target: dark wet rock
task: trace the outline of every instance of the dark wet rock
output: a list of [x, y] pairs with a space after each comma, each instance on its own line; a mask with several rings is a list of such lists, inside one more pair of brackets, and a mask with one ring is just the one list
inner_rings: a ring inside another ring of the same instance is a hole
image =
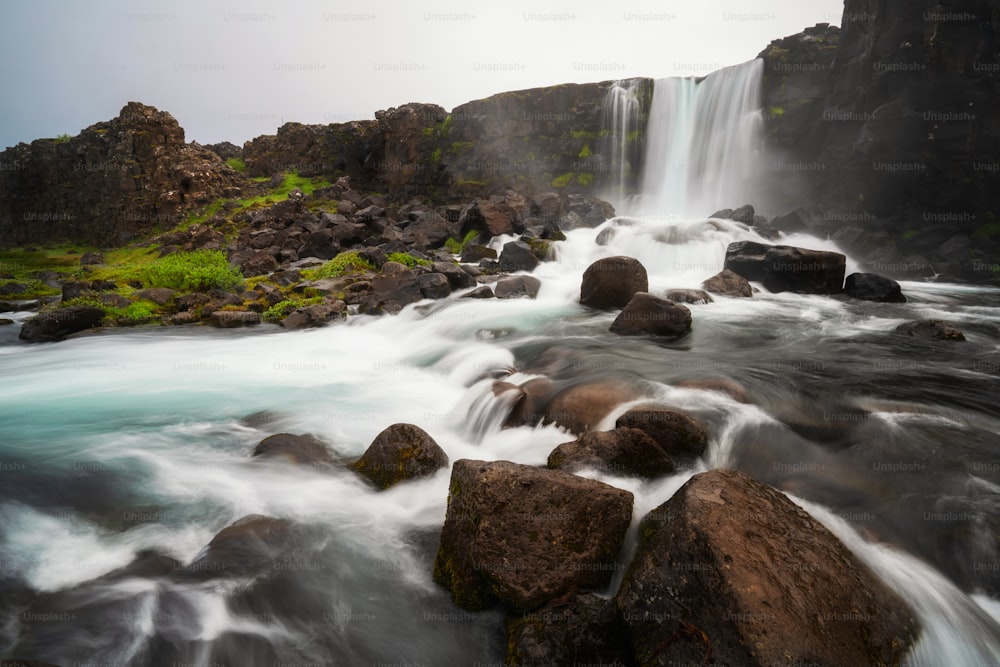
[[133, 577], [144, 578], [151, 578], [169, 576], [182, 567], [181, 563], [172, 557], [166, 555], [154, 550], [140, 550], [132, 562], [125, 566], [102, 576], [101, 580], [115, 580]]
[[539, 261], [528, 244], [522, 241], [511, 241], [504, 245], [499, 258], [499, 270], [503, 272], [532, 271], [537, 267]]
[[477, 299], [494, 298], [495, 295], [492, 288], [487, 285], [482, 285], [463, 295], [463, 298], [473, 298]]
[[642, 430], [624, 427], [606, 431], [592, 431], [582, 434], [577, 440], [560, 445], [550, 453], [547, 462], [549, 468], [574, 472], [586, 468], [621, 476], [631, 475], [649, 478], [654, 478], [674, 472], [675, 466], [668, 453], [654, 440]]
[[636, 293], [648, 291], [648, 277], [645, 269], [639, 261], [630, 257], [617, 256], [597, 260], [586, 269], [582, 277], [580, 304], [599, 309], [624, 308]]
[[966, 339], [962, 332], [943, 320], [935, 319], [929, 319], [903, 323], [896, 327], [895, 333], [905, 336], [921, 340], [965, 341]]
[[329, 447], [322, 441], [312, 436], [283, 433], [279, 433], [266, 438], [256, 445], [250, 457], [254, 458], [281, 461], [297, 465], [328, 466], [335, 464], [335, 459]]
[[749, 395], [745, 387], [739, 383], [728, 378], [703, 378], [699, 379], [682, 380], [675, 384], [679, 387], [684, 387], [725, 393], [738, 402], [745, 403], [750, 403]]
[[471, 231], [478, 231], [489, 237], [505, 234], [511, 234], [515, 232], [514, 224], [517, 217], [516, 212], [505, 202], [495, 202], [488, 200], [476, 200], [463, 211], [460, 218], [461, 232], [463, 236]]
[[731, 297], [750, 298], [753, 294], [752, 288], [746, 278], [728, 269], [724, 269], [723, 271], [702, 282], [702, 287], [707, 291], [714, 294]]
[[72, 334], [92, 328], [98, 325], [104, 317], [104, 313], [102, 309], [90, 306], [72, 306], [38, 314], [24, 323], [19, 334], [19, 339], [31, 342], [49, 342], [60, 341]]
[[651, 335], [673, 337], [683, 336], [690, 331], [692, 320], [690, 310], [686, 307], [677, 303], [656, 297], [646, 292], [637, 292], [612, 323], [610, 331], [619, 335], [631, 336], [638, 335]]
[[521, 616], [507, 616], [507, 652], [505, 664], [520, 667], [577, 667], [583, 665], [599, 665], [625, 667], [633, 664], [625, 626], [616, 612], [613, 601], [604, 599], [592, 594], [576, 595], [565, 601], [559, 601], [534, 612]]
[[[590, 228], [596, 227], [615, 216], [615, 208], [608, 202], [592, 196], [581, 194], [570, 194], [567, 198], [566, 210], [568, 214], [574, 214], [580, 218], [578, 226]], [[572, 227], [563, 227], [563, 229], [572, 229]]]
[[694, 476], [671, 499], [645, 516], [640, 528], [641, 541], [615, 601], [627, 625], [637, 661], [643, 665], [700, 664], [709, 658], [720, 664], [743, 665], [803, 664], [830, 665], [899, 664], [917, 635], [918, 627], [904, 602], [892, 592], [831, 533], [781, 493], [738, 472], [719, 469]]
[[167, 288], [150, 288], [148, 289], [138, 290], [135, 294], [137, 298], [148, 300], [161, 306], [165, 306], [175, 297], [176, 293], [174, 290]]
[[906, 302], [906, 297], [902, 294], [900, 284], [894, 280], [873, 274], [863, 273], [855, 273], [848, 276], [845, 281], [844, 290], [851, 297], [868, 301], [901, 303]]
[[393, 424], [379, 433], [364, 454], [352, 466], [354, 470], [374, 483], [377, 488], [383, 490], [402, 482], [431, 475], [440, 469], [448, 466], [449, 461], [447, 455], [428, 433], [413, 424]]
[[206, 294], [198, 292], [182, 295], [175, 298], [175, 305], [179, 311], [183, 311], [194, 310], [209, 303], [211, 297]]
[[219, 310], [211, 313], [209, 319], [209, 323], [213, 326], [221, 328], [238, 328], [259, 325], [261, 322], [260, 314], [252, 311], [233, 311]]
[[322, 303], [297, 308], [280, 321], [280, 325], [286, 329], [293, 330], [321, 327], [326, 325], [333, 321], [345, 318], [347, 309], [346, 303], [341, 300], [328, 300]]
[[265, 275], [278, 269], [279, 265], [277, 260], [271, 252], [265, 250], [261, 250], [254, 253], [240, 263], [240, 269], [243, 275], [247, 277], [251, 277]]
[[685, 303], [695, 305], [713, 303], [713, 299], [706, 291], [694, 289], [670, 289], [665, 294], [665, 298], [676, 303]]
[[521, 275], [516, 276], [505, 276], [500, 278], [494, 286], [494, 295], [500, 299], [527, 297], [532, 299], [536, 298], [541, 285], [541, 281], [533, 276]]
[[755, 211], [753, 206], [748, 204], [735, 209], [725, 209], [715, 212], [709, 217], [714, 218], [731, 220], [749, 225], [754, 225]]
[[15, 321], [7, 318], [0, 318], [0, 326], [4, 326], [11, 325], [15, 323]]
[[287, 520], [258, 515], [246, 515], [218, 533], [194, 561], [178, 572], [183, 578], [206, 579], [255, 576], [275, 572], [275, 561], [280, 561], [288, 551], [291, 541], [291, 525]]
[[418, 282], [418, 275], [400, 264], [393, 262], [387, 262], [383, 266], [383, 274], [375, 277], [371, 281], [372, 293], [361, 302], [359, 312], [376, 315], [385, 313], [396, 314], [407, 305], [419, 301], [424, 297]]
[[440, 299], [449, 296], [452, 290], [450, 283], [447, 277], [440, 273], [429, 273], [418, 276], [417, 283], [423, 297], [431, 299]]
[[439, 262], [433, 262], [432, 267], [434, 271], [445, 276], [453, 289], [461, 289], [471, 287], [475, 285], [475, 279], [458, 265], [450, 262]]
[[486, 246], [475, 244], [471, 244], [463, 248], [460, 258], [463, 263], [477, 263], [484, 259], [497, 259], [498, 255], [495, 250]]
[[486, 609], [499, 599], [516, 609], [530, 611], [569, 592], [604, 586], [610, 579], [614, 563], [631, 519], [633, 496], [628, 492], [562, 472], [502, 461], [488, 462], [462, 459], [454, 463], [449, 489], [448, 509], [434, 566], [434, 580], [450, 589], [454, 603], [467, 610]]
[[36, 310], [41, 306], [41, 302], [35, 298], [31, 300], [24, 300], [6, 301], [0, 300], [0, 313], [10, 312], [29, 311]]
[[551, 422], [575, 434], [582, 434], [596, 427], [616, 406], [636, 398], [636, 392], [624, 383], [615, 381], [602, 381], [574, 385], [562, 390], [553, 397], [544, 410], [544, 422]]
[[703, 454], [707, 446], [707, 433], [699, 423], [687, 415], [678, 411], [662, 408], [637, 407], [628, 411], [617, 419], [616, 428], [639, 429], [651, 437], [669, 456], [677, 458], [696, 458]]
[[797, 293], [834, 294], [842, 292], [847, 258], [840, 253], [813, 250], [781, 245], [773, 246], [747, 241], [742, 241], [729, 244], [724, 267], [751, 281], [761, 282], [770, 292], [792, 291]]

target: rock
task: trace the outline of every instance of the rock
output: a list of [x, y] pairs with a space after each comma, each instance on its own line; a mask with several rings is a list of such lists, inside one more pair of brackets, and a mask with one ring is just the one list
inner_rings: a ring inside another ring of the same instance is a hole
[[343, 319], [346, 315], [347, 307], [345, 302], [341, 300], [329, 300], [323, 303], [298, 308], [294, 310], [281, 320], [280, 325], [287, 330], [294, 330], [321, 327], [336, 319]]
[[938, 319], [929, 319], [903, 323], [896, 327], [895, 333], [921, 340], [932, 340], [965, 341], [966, 339], [963, 333], [946, 322]]
[[417, 283], [423, 297], [431, 299], [440, 299], [449, 296], [452, 290], [451, 286], [447, 277], [440, 273], [429, 273], [418, 276]]
[[275, 564], [289, 549], [292, 525], [286, 520], [258, 515], [246, 515], [218, 533], [195, 561], [181, 570], [183, 576], [198, 579], [204, 579], [253, 576], [275, 571]]
[[276, 460], [299, 465], [322, 466], [331, 466], [336, 463], [332, 453], [325, 443], [311, 436], [306, 436], [284, 433], [280, 433], [268, 437], [261, 441], [254, 449], [250, 457], [255, 458]]
[[175, 325], [193, 324], [199, 321], [200, 319], [194, 311], [183, 311], [175, 314], [170, 318], [170, 322]]
[[496, 298], [503, 299], [525, 297], [532, 299], [536, 298], [541, 285], [541, 281], [533, 276], [523, 275], [505, 276], [500, 278], [494, 286], [494, 294]]
[[461, 289], [471, 287], [475, 285], [475, 279], [456, 264], [449, 262], [439, 262], [433, 262], [432, 269], [436, 272], [441, 274], [446, 277], [452, 289]]
[[463, 295], [462, 298], [473, 298], [477, 299], [494, 298], [494, 293], [491, 287], [487, 285], [482, 285]]
[[447, 239], [458, 234], [458, 227], [449, 223], [444, 217], [433, 211], [426, 211], [413, 214], [417, 219], [406, 226], [402, 239], [407, 245], [422, 248], [440, 248]]
[[495, 259], [499, 256], [495, 250], [486, 246], [475, 244], [471, 244], [463, 248], [460, 258], [463, 263], [477, 263], [483, 259]]
[[919, 629], [905, 605], [833, 535], [781, 493], [738, 472], [720, 469], [694, 476], [671, 499], [647, 515], [640, 526], [641, 542], [614, 601], [627, 624], [637, 661], [642, 665], [701, 664], [709, 657], [718, 664], [744, 665], [808, 664], [825, 665], [900, 664]]
[[616, 428], [638, 429], [644, 432], [661, 447], [666, 454], [675, 458], [697, 458], [703, 454], [707, 446], [708, 438], [705, 430], [697, 421], [680, 412], [668, 409], [639, 407], [631, 409], [616, 420]]
[[621, 256], [598, 259], [586, 269], [582, 277], [580, 304], [598, 309], [624, 308], [636, 293], [648, 291], [648, 277], [645, 269], [639, 261], [633, 258]]
[[87, 252], [82, 255], [80, 261], [81, 266], [88, 266], [103, 265], [105, 262], [105, 258], [103, 254], [99, 252]]
[[31, 300], [22, 300], [8, 301], [0, 300], [0, 313], [11, 312], [29, 311], [36, 310], [41, 306], [41, 302], [35, 298]]
[[174, 290], [167, 288], [150, 288], [148, 289], [138, 290], [134, 295], [139, 298], [150, 301], [160, 306], [165, 306], [175, 297], [176, 293]]
[[92, 328], [98, 325], [104, 317], [105, 313], [102, 309], [90, 306], [72, 306], [38, 314], [24, 323], [19, 334], [19, 339], [31, 342], [49, 342], [60, 341], [72, 334]]
[[907, 301], [902, 292], [898, 282], [878, 275], [865, 273], [855, 273], [848, 276], [845, 281], [844, 290], [851, 297], [868, 301], [902, 303]]
[[566, 473], [501, 461], [488, 462], [462, 459], [454, 463], [449, 489], [448, 509], [434, 566], [434, 579], [451, 591], [453, 602], [464, 609], [477, 610], [491, 606], [498, 599], [521, 611], [530, 611], [566, 593], [607, 585], [632, 515], [633, 496], [628, 492]]
[[727, 250], [724, 268], [734, 271], [748, 280], [761, 282], [769, 291], [776, 292], [790, 291], [798, 293], [825, 294], [835, 294], [843, 291], [846, 257], [839, 253], [811, 250], [788, 246], [772, 246], [746, 241], [730, 243]]
[[547, 462], [549, 468], [573, 472], [586, 468], [594, 469], [601, 472], [622, 476], [632, 475], [649, 478], [654, 478], [674, 472], [675, 466], [669, 455], [659, 444], [643, 431], [635, 428], [617, 428], [610, 431], [592, 431], [582, 434], [577, 440], [560, 445], [550, 453]]
[[464, 209], [460, 217], [461, 232], [463, 236], [472, 231], [478, 231], [484, 233], [489, 237], [507, 234], [511, 234], [515, 232], [514, 226], [516, 215], [513, 209], [504, 202], [493, 202], [489, 200], [477, 200]]
[[562, 200], [558, 193], [552, 192], [542, 192], [534, 195], [531, 201], [531, 210], [532, 214], [542, 218], [547, 221], [553, 222], [559, 219], [562, 215], [563, 211]]
[[728, 269], [724, 269], [723, 271], [702, 282], [702, 287], [707, 291], [719, 295], [732, 297], [751, 298], [753, 294], [752, 288], [748, 281], [740, 275]]
[[744, 386], [728, 378], [706, 378], [704, 379], [697, 379], [685, 380], [675, 383], [679, 387], [684, 387], [725, 393], [738, 402], [745, 403], [750, 403], [749, 395]]
[[393, 424], [380, 433], [361, 457], [352, 466], [355, 471], [370, 480], [382, 491], [403, 481], [431, 475], [441, 468], [447, 468], [449, 461], [447, 455], [433, 439], [422, 429], [411, 424]]
[[261, 250], [256, 252], [240, 263], [240, 269], [242, 274], [247, 277], [251, 277], [265, 275], [278, 269], [278, 262], [270, 252], [265, 250]]
[[728, 219], [750, 225], [754, 224], [755, 211], [753, 206], [748, 204], [735, 209], [724, 209], [712, 214], [709, 218]]
[[682, 336], [690, 331], [692, 318], [689, 308], [677, 303], [659, 298], [645, 292], [637, 292], [611, 325], [610, 331], [619, 335], [651, 335], [677, 337]]
[[90, 282], [82, 281], [67, 281], [63, 283], [61, 290], [62, 292], [62, 301], [65, 302], [78, 298], [93, 289]]
[[534, 254], [530, 246], [522, 241], [513, 241], [505, 244], [499, 258], [499, 270], [503, 272], [533, 271], [539, 263], [538, 259]]
[[15, 321], [7, 318], [0, 318], [0, 326], [6, 326], [11, 325], [15, 323]]
[[186, 311], [196, 309], [209, 303], [211, 297], [203, 293], [196, 292], [180, 296], [175, 298], [175, 305], [179, 311]]
[[339, 253], [340, 249], [340, 245], [338, 241], [334, 236], [334, 232], [330, 229], [320, 229], [309, 234], [299, 251], [300, 256], [314, 257], [325, 260], [331, 259]]
[[713, 303], [713, 299], [706, 291], [693, 289], [670, 289], [665, 294], [665, 299], [678, 303], [684, 303], [697, 305]]
[[211, 313], [209, 319], [209, 323], [213, 326], [221, 328], [237, 328], [257, 325], [261, 323], [261, 319], [259, 313], [248, 311], [233, 311], [219, 310]]
[[623, 666], [632, 664], [631, 651], [624, 624], [618, 616], [613, 602], [591, 594], [575, 595], [567, 602], [559, 602], [523, 616], [507, 617], [507, 646], [506, 665], [521, 667], [573, 667], [585, 665]]
[[544, 422], [551, 422], [575, 434], [582, 434], [596, 427], [611, 410], [622, 403], [633, 400], [637, 397], [635, 391], [623, 383], [614, 381], [601, 381], [574, 385], [559, 392], [553, 397], [544, 410]]
[[168, 556], [157, 551], [144, 549], [139, 551], [131, 562], [123, 567], [103, 575], [99, 580], [106, 581], [112, 581], [135, 577], [147, 579], [167, 576], [175, 572], [182, 567], [181, 563], [172, 557]]
[[386, 262], [383, 266], [383, 274], [371, 279], [372, 294], [364, 299], [360, 305], [359, 312], [376, 315], [385, 313], [396, 314], [407, 305], [419, 301], [424, 297], [418, 282], [418, 276], [404, 266], [393, 262]]
[[575, 214], [580, 218], [580, 226], [590, 228], [596, 227], [615, 216], [615, 208], [608, 202], [592, 196], [580, 194], [570, 194], [567, 198], [566, 213]]

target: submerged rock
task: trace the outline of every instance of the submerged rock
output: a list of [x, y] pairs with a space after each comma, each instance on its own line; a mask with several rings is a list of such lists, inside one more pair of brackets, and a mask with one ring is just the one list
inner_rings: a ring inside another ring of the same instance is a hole
[[900, 663], [919, 630], [907, 606], [825, 528], [778, 491], [739, 472], [718, 469], [692, 477], [672, 498], [642, 519], [640, 545], [615, 601], [628, 627], [637, 660], [642, 665], [700, 664], [709, 659], [727, 665], [811, 664], [828, 666]]
[[269, 459], [282, 461], [298, 465], [332, 465], [336, 462], [332, 453], [325, 443], [311, 436], [307, 436], [284, 433], [280, 433], [268, 437], [261, 441], [254, 449], [251, 458]]
[[179, 572], [182, 576], [200, 579], [209, 579], [221, 577], [254, 576], [275, 570], [275, 562], [283, 557], [290, 547], [291, 525], [287, 520], [259, 515], [246, 515], [218, 533], [196, 559]]
[[917, 339], [926, 340], [966, 341], [966, 338], [962, 332], [945, 321], [937, 319], [929, 319], [903, 323], [896, 327], [895, 333]]
[[19, 335], [19, 339], [31, 342], [51, 342], [60, 341], [72, 334], [97, 326], [105, 316], [102, 309], [90, 306], [71, 306], [51, 311], [42, 313], [24, 322]]
[[434, 580], [450, 589], [454, 603], [467, 610], [485, 609], [500, 599], [518, 610], [529, 611], [572, 591], [606, 586], [632, 515], [633, 494], [599, 482], [556, 471], [502, 461], [487, 462], [462, 459], [453, 464], [448, 509], [434, 566]]

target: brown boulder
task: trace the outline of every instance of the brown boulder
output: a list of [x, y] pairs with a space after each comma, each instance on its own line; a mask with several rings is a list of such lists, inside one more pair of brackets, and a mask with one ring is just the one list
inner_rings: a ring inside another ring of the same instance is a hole
[[842, 292], [846, 270], [846, 258], [844, 254], [779, 245], [773, 246], [747, 241], [730, 243], [727, 250], [724, 268], [731, 270], [749, 280], [761, 282], [771, 292], [789, 291], [798, 293], [835, 294]]
[[641, 430], [649, 436], [670, 456], [681, 458], [700, 457], [707, 446], [707, 435], [703, 427], [692, 418], [680, 412], [668, 409], [640, 407], [630, 410], [618, 418], [615, 428], [632, 428]]
[[291, 525], [288, 521], [260, 515], [249, 515], [243, 517], [218, 533], [201, 553], [198, 558], [181, 571], [182, 575], [199, 579], [207, 579], [219, 577], [252, 576], [275, 570], [274, 564], [289, 550], [291, 532]]
[[635, 428], [617, 428], [610, 431], [592, 431], [581, 435], [577, 440], [559, 445], [548, 457], [547, 464], [549, 468], [573, 472], [587, 468], [618, 475], [631, 475], [652, 478], [672, 473], [675, 467], [669, 455], [659, 444], [643, 431]]
[[637, 292], [648, 292], [648, 277], [645, 269], [639, 261], [633, 258], [621, 256], [598, 259], [586, 269], [582, 277], [580, 304], [599, 309], [624, 308]]
[[488, 608], [498, 599], [526, 612], [571, 591], [607, 585], [632, 514], [633, 495], [627, 491], [565, 473], [502, 461], [488, 462], [462, 459], [455, 463], [451, 477], [448, 509], [434, 566], [434, 580], [450, 589], [455, 605], [472, 610]]
[[595, 428], [599, 422], [617, 406], [638, 397], [635, 391], [622, 382], [602, 381], [571, 386], [557, 394], [544, 410], [544, 420], [562, 427], [575, 434], [580, 434]]
[[209, 323], [213, 326], [221, 328], [237, 328], [258, 325], [262, 321], [258, 313], [250, 311], [233, 311], [219, 310], [211, 313], [209, 319]]
[[711, 293], [724, 296], [737, 297], [753, 297], [752, 287], [746, 279], [740, 275], [728, 269], [724, 269], [723, 271], [702, 282], [703, 289]]
[[407, 480], [432, 475], [439, 469], [447, 467], [449, 461], [447, 455], [433, 439], [423, 429], [411, 424], [393, 424], [380, 432], [366, 451], [352, 466], [354, 470], [374, 483], [381, 491]]
[[963, 333], [943, 320], [933, 319], [929, 320], [922, 320], [903, 323], [896, 327], [895, 333], [901, 335], [921, 340], [967, 341]]
[[41, 313], [24, 322], [19, 335], [19, 339], [31, 342], [49, 342], [60, 341], [72, 334], [97, 326], [104, 317], [105, 313], [102, 309], [90, 306], [72, 306]]
[[909, 609], [831, 533], [780, 492], [741, 473], [720, 469], [694, 476], [672, 498], [645, 517], [640, 528], [641, 541], [615, 601], [628, 627], [637, 661], [644, 665], [699, 664], [710, 659], [720, 664], [740, 665], [810, 664], [831, 665], [900, 664], [918, 629]]
[[689, 308], [677, 303], [656, 297], [646, 292], [637, 292], [612, 323], [609, 330], [613, 333], [626, 336], [645, 335], [676, 337], [682, 336], [690, 332], [692, 319]]
[[712, 297], [706, 292], [702, 290], [692, 289], [672, 289], [665, 292], [665, 298], [676, 303], [684, 303], [697, 305], [713, 303]]
[[280, 433], [268, 437], [261, 441], [254, 449], [251, 458], [268, 459], [282, 461], [298, 465], [309, 465], [318, 466], [333, 465], [335, 460], [329, 448], [321, 441], [311, 436], [306, 436], [284, 433]]
[[541, 281], [533, 276], [521, 275], [514, 276], [505, 276], [500, 278], [494, 287], [494, 293], [496, 298], [503, 299], [526, 297], [532, 299], [536, 298], [541, 285]]

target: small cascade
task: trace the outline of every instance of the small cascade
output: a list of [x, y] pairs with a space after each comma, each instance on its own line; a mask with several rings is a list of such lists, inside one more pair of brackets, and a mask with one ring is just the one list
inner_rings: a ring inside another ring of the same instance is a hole
[[610, 87], [603, 101], [602, 114], [602, 128], [608, 132], [603, 139], [603, 154], [610, 157], [610, 166], [605, 183], [605, 197], [621, 203], [629, 196], [629, 182], [636, 183], [637, 163], [640, 157], [639, 142], [641, 115], [640, 91], [642, 84], [642, 80], [631, 79], [615, 81]]
[[642, 213], [669, 213], [689, 217], [703, 217], [720, 208], [736, 206], [752, 201], [753, 189], [750, 180], [757, 163], [762, 130], [761, 95], [764, 61], [758, 60], [720, 70], [701, 80], [690, 78], [669, 78], [656, 80], [647, 131], [646, 157], [644, 161]]

